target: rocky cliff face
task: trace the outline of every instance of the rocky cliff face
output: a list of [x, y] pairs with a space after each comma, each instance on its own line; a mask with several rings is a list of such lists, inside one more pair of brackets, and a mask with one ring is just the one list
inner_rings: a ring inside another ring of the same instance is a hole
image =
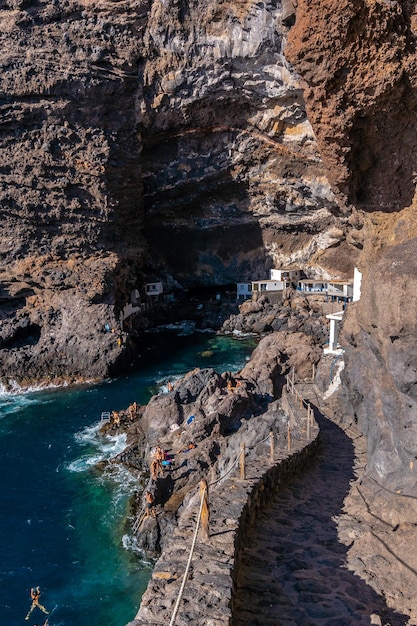
[[368, 473], [397, 493], [413, 493], [416, 485], [415, 468], [417, 453], [416, 357], [415, 352], [416, 330], [415, 302], [416, 292], [416, 189], [415, 162], [417, 143], [415, 130], [417, 85], [416, 60], [417, 9], [415, 1], [389, 2], [362, 0], [347, 0], [342, 2], [298, 0], [296, 23], [291, 31], [287, 54], [307, 84], [305, 92], [307, 111], [340, 206], [352, 211], [349, 241], [361, 251], [359, 266], [363, 273], [361, 301], [350, 307], [344, 327], [344, 342], [346, 349], [346, 367], [344, 371], [345, 400], [344, 410], [358, 423], [368, 439]]
[[[349, 310], [345, 324], [346, 364], [344, 375], [347, 411], [369, 437], [371, 473], [394, 488], [407, 489], [414, 485], [415, 432], [414, 285], [414, 243], [417, 232], [414, 206], [416, 139], [415, 3], [354, 0], [296, 1], [175, 0], [92, 2], [11, 0], [2, 4], [0, 61], [2, 65], [0, 156], [1, 258], [0, 283], [1, 291], [0, 363], [3, 382], [78, 379], [104, 376], [124, 363], [132, 346], [118, 319], [134, 287], [144, 296], [143, 284], [151, 280], [162, 280], [166, 286], [220, 285], [265, 275], [270, 266], [294, 263], [337, 278], [351, 276], [355, 262], [364, 273], [362, 300]], [[101, 332], [106, 322], [116, 333]]]
[[[123, 360], [130, 338], [120, 333], [119, 314], [134, 287], [143, 293], [144, 282], [162, 279], [166, 286], [219, 285], [265, 275], [269, 267], [281, 263], [318, 263], [328, 275], [350, 276], [354, 262], [346, 240], [349, 228], [329, 184], [312, 128], [306, 116], [302, 86], [283, 53], [293, 10], [276, 2], [163, 0], [127, 2], [94, 2], [9, 0], [1, 10], [1, 126], [0, 145], [1, 267], [0, 278], [2, 306], [0, 362], [3, 379], [26, 383], [49, 378], [68, 379], [104, 376]], [[106, 322], [119, 334], [100, 332]]]
[[23, 2], [4, 3], [0, 14], [1, 34], [1, 125], [0, 144], [1, 268], [0, 273], [2, 312], [0, 362], [4, 382], [11, 379], [26, 384], [44, 379], [73, 379], [103, 376], [118, 359], [120, 351], [114, 335], [100, 333], [105, 322], [114, 327], [129, 270], [145, 248], [140, 228], [141, 222], [142, 185], [139, 173], [140, 143], [137, 136], [135, 108], [136, 103], [138, 46], [148, 6], [139, 3], [117, 3], [89, 4], [65, 2]]

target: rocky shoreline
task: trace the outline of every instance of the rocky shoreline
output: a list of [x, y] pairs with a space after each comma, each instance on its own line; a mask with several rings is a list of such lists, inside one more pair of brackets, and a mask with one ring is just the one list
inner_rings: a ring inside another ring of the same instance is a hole
[[[166, 593], [172, 598], [162, 615], [167, 618], [180, 583], [186, 552], [183, 548], [186, 536], [190, 535], [198, 504], [198, 483], [205, 478], [210, 484], [210, 541], [202, 551], [219, 552], [208, 575], [211, 591], [219, 600], [212, 600], [214, 618], [204, 623], [224, 624], [233, 583], [232, 574], [238, 541], [265, 499], [278, 482], [285, 483], [312, 452], [318, 432], [311, 423], [307, 425], [307, 412], [303, 409], [301, 419], [286, 391], [286, 376], [292, 363], [291, 352], [304, 355], [307, 364], [318, 360], [321, 352], [306, 335], [282, 332], [269, 334], [260, 341], [250, 360], [240, 372], [219, 374], [212, 369], [191, 371], [170, 390], [153, 397], [145, 407], [131, 406], [128, 410], [113, 414], [112, 422], [104, 426], [102, 430], [126, 430], [128, 447], [112, 462], [121, 462], [142, 476], [143, 489], [152, 493], [154, 514], [144, 518], [143, 491], [132, 499], [132, 509], [135, 514], [134, 528], [138, 547], [153, 555], [160, 554], [135, 624], [161, 623], [161, 606], [167, 604]], [[151, 467], [156, 445], [164, 448], [165, 460], [154, 476]], [[244, 445], [248, 479], [235, 478], [239, 473], [236, 463], [241, 454]], [[272, 431], [274, 440], [275, 456], [271, 462], [270, 441]], [[202, 606], [197, 602], [192, 610], [195, 619]], [[206, 555], [205, 567], [211, 567], [213, 561]], [[194, 568], [192, 578], [196, 581], [201, 578]], [[152, 616], [154, 610], [158, 611], [158, 617]]]
[[[238, 570], [240, 541], [268, 494], [281, 487], [296, 473], [315, 448], [308, 440], [304, 408], [300, 422], [298, 402], [294, 404], [286, 389], [286, 375], [295, 367], [301, 392], [330, 417], [357, 439], [363, 439], [355, 428], [338, 415], [338, 393], [325, 400], [329, 366], [314, 338], [303, 333], [281, 330], [268, 333], [262, 338], [246, 366], [239, 373], [225, 372], [221, 374], [212, 369], [198, 369], [190, 372], [172, 388], [153, 397], [146, 406], [133, 406], [117, 415], [103, 430], [127, 433], [127, 448], [111, 462], [122, 463], [141, 478], [142, 488], [132, 498], [131, 520], [138, 547], [157, 559], [153, 575], [136, 617], [128, 626], [151, 625], [169, 619], [174, 606], [188, 554], [199, 503], [198, 486], [202, 479], [217, 485], [209, 488], [211, 507], [211, 539], [207, 542], [198, 535], [196, 553], [185, 603], [177, 619], [176, 624], [198, 623], [204, 609], [204, 624], [232, 624], [232, 596], [234, 574]], [[341, 541], [348, 546], [347, 566], [357, 573], [395, 608], [410, 616], [409, 624], [415, 624], [413, 604], [414, 594], [411, 579], [406, 586], [406, 591], [387, 578], [375, 565], [375, 540], [364, 543], [363, 531], [370, 523], [370, 534], [374, 533], [375, 521], [369, 522], [369, 507], [376, 507], [382, 528], [389, 524], [394, 531], [386, 542], [403, 550], [404, 540], [414, 528], [412, 503], [392, 510], [387, 520], [387, 505], [366, 477], [358, 471], [357, 476], [366, 484], [366, 497], [361, 503], [356, 493], [349, 495], [339, 521]], [[235, 464], [243, 445], [256, 456], [245, 482], [240, 479]], [[152, 479], [150, 468], [156, 446], [162, 446], [166, 462]], [[154, 514], [144, 519], [144, 490], [152, 492]], [[271, 463], [268, 447], [270, 430], [274, 432], [275, 460]], [[405, 569], [400, 560], [394, 557], [389, 560], [392, 571]], [[367, 447], [362, 443], [359, 466], [362, 471]], [[311, 379], [312, 363], [316, 365], [316, 386]], [[227, 472], [232, 472], [218, 487], [216, 481]], [[265, 314], [265, 307], [260, 306], [255, 322]], [[288, 451], [289, 426], [292, 451]], [[316, 439], [318, 433], [311, 430], [310, 437]], [[407, 575], [412, 577], [412, 566]]]

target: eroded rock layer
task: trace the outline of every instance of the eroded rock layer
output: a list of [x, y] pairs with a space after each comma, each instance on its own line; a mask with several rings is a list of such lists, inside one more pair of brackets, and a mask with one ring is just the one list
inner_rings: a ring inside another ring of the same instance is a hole
[[[31, 382], [48, 378], [69, 379], [102, 376], [123, 364], [132, 352], [130, 337], [121, 332], [120, 313], [134, 288], [144, 297], [143, 284], [162, 279], [166, 288], [225, 284], [267, 275], [268, 268], [279, 263], [318, 264], [330, 275], [350, 276], [354, 261], [347, 242], [349, 225], [341, 216], [306, 115], [302, 87], [283, 52], [293, 11], [277, 2], [164, 0], [127, 2], [75, 2], [68, 0], [32, 3], [10, 0], [1, 10], [1, 101], [0, 169], [2, 317], [0, 359], [3, 381]], [[100, 332], [107, 323], [116, 333]]]
[[358, 266], [364, 274], [361, 300], [348, 310], [344, 331], [346, 366], [342, 377], [346, 392], [346, 402], [342, 412], [357, 421], [368, 440], [368, 471], [373, 478], [397, 492], [414, 493], [416, 485], [415, 475], [417, 406], [414, 392], [417, 368], [414, 345], [417, 331], [414, 312], [416, 261], [415, 159], [417, 148], [415, 129], [416, 111], [416, 56], [417, 10], [415, 1], [388, 2], [365, 0], [347, 0], [343, 2], [298, 0], [296, 21], [290, 33], [287, 54], [306, 83], [305, 97], [308, 114], [340, 205], [353, 209], [349, 241], [362, 250]]

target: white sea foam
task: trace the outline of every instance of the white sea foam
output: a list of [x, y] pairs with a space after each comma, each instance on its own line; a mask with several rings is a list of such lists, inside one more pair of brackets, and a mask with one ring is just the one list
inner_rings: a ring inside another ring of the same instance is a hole
[[135, 552], [140, 557], [139, 560], [142, 565], [150, 568], [154, 568], [154, 563], [146, 554], [142, 549], [138, 547], [137, 540], [135, 536], [126, 534], [122, 538], [122, 544], [125, 549], [129, 551]]
[[254, 337], [257, 335], [254, 333], [249, 332], [245, 332], [235, 329], [230, 333], [228, 332], [227, 334], [231, 334], [236, 338], [241, 338]]
[[24, 408], [33, 405], [47, 404], [53, 401], [42, 396], [38, 395], [37, 396], [24, 394], [18, 395], [6, 394], [4, 395], [0, 395], [0, 418], [20, 411]]
[[160, 378], [159, 377], [155, 380], [158, 386], [158, 390], [163, 393], [168, 393], [168, 383], [170, 382], [174, 385], [177, 381], [182, 379], [184, 377], [181, 375], [175, 375], [171, 376], [164, 376]]
[[95, 444], [98, 439], [98, 435], [100, 427], [100, 423], [96, 422], [90, 426], [85, 427], [74, 435], [75, 440], [80, 444]]
[[92, 468], [96, 466], [102, 459], [101, 455], [86, 455], [81, 457], [80, 457], [73, 461], [67, 465], [67, 469], [73, 472], [83, 472]]
[[126, 446], [126, 434], [124, 433], [112, 436], [106, 435], [100, 435], [99, 431], [100, 427], [100, 423], [96, 423], [83, 429], [75, 434], [74, 437], [78, 444], [84, 447], [90, 447], [90, 451], [68, 464], [67, 468], [71, 471], [76, 472], [81, 472], [89, 470], [101, 462], [109, 460], [123, 451]]
[[41, 384], [22, 387], [18, 382], [9, 378], [7, 386], [0, 382], [0, 398], [4, 397], [13, 396], [24, 394], [36, 393], [42, 391], [63, 387], [67, 387], [68, 383], [55, 384], [51, 383], [46, 384], [46, 383]]
[[[29, 394], [35, 394], [46, 391], [56, 389], [66, 388], [72, 385], [73, 383], [66, 381], [58, 383], [49, 383], [43, 382], [35, 385], [31, 385], [22, 387], [15, 379], [8, 379], [6, 384], [0, 382], [0, 402], [3, 397], [12, 397]], [[82, 381], [82, 385], [91, 385], [97, 383], [93, 379], [87, 380]], [[78, 382], [77, 384], [78, 388], [80, 385]], [[112, 380], [108, 381], [112, 383]]]

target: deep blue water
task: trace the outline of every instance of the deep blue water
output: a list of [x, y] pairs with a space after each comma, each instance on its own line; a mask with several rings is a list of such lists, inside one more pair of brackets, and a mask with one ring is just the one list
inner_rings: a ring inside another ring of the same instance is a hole
[[0, 467], [2, 486], [0, 493], [0, 623], [8, 626], [44, 624], [44, 615], [37, 608], [25, 622], [30, 603], [29, 588], [39, 585], [42, 593], [40, 601], [50, 611], [49, 626], [122, 626], [134, 618], [151, 572], [151, 564], [132, 549], [124, 522], [127, 511], [128, 495], [135, 487], [133, 477], [121, 468], [115, 475], [103, 475], [95, 466], [95, 462], [113, 455], [123, 448], [123, 438], [101, 438], [96, 434], [101, 411], [124, 408], [134, 401], [144, 403], [165, 384], [195, 367], [214, 367], [218, 372], [241, 369], [254, 347], [254, 340], [196, 335], [182, 338], [180, 343], [165, 339], [155, 335], [154, 345], [141, 369], [119, 379], [98, 385], [10, 396], [0, 394]]

